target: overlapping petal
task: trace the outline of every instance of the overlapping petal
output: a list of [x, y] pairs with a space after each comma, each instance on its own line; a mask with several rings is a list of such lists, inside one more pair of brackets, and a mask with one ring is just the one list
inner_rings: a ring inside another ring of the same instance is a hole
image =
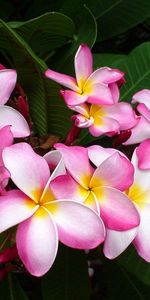
[[87, 102], [88, 96], [87, 94], [80, 94], [70, 90], [61, 90], [60, 93], [64, 99], [65, 103], [66, 101], [67, 106], [76, 106], [81, 104], [85, 102], [86, 100]]
[[87, 45], [83, 44], [81, 44], [75, 56], [74, 64], [75, 66], [76, 79], [79, 87], [80, 88], [82, 89], [83, 86], [86, 81], [91, 74], [92, 73], [93, 65], [93, 61], [92, 54], [90, 49]]
[[122, 156], [117, 152], [116, 152], [105, 160], [102, 163], [95, 171], [92, 178], [90, 182], [90, 186], [93, 187], [104, 186], [108, 186], [116, 188], [122, 191], [128, 189], [133, 182], [134, 169], [130, 161], [123, 156]]
[[10, 96], [16, 84], [17, 76], [17, 74], [15, 70], [11, 69], [2, 69], [4, 70], [0, 70], [0, 105], [4, 105], [6, 103]]
[[150, 110], [150, 90], [148, 89], [144, 89], [134, 94], [132, 99], [132, 103], [136, 103], [136, 102], [145, 104]]
[[5, 196], [1, 196], [0, 199], [0, 232], [2, 232], [11, 227], [27, 219], [34, 214], [34, 212], [38, 209], [38, 205], [37, 205], [23, 193], [21, 191], [17, 190], [13, 190], [8, 192]]
[[149, 169], [150, 171], [150, 139], [148, 139], [144, 141], [137, 147], [136, 152], [136, 154], [138, 158], [138, 165], [139, 169], [143, 170], [147, 170]]
[[106, 67], [102, 67], [93, 72], [91, 75], [88, 79], [87, 83], [88, 85], [89, 81], [91, 82], [98, 83], [102, 82], [100, 83], [108, 84], [113, 83], [119, 80], [124, 76], [124, 72], [123, 72], [118, 69], [113, 69]]
[[45, 186], [50, 176], [50, 173], [48, 165], [44, 158], [43, 158], [38, 155], [32, 150], [31, 146], [26, 143], [19, 143], [14, 145], [13, 145], [4, 149], [3, 152], [3, 159], [5, 167], [8, 169], [11, 174], [11, 178], [20, 190], [21, 190], [32, 199], [36, 201], [38, 201], [39, 200]]
[[10, 126], [6, 126], [0, 129], [0, 166], [3, 166], [2, 153], [3, 149], [8, 146], [10, 146], [13, 142], [13, 135], [10, 129]]
[[[93, 164], [97, 167], [105, 160], [110, 157], [110, 156], [116, 152], [120, 152], [118, 150], [111, 148], [105, 148], [101, 146], [97, 145], [92, 145], [94, 146], [90, 146], [86, 149], [88, 149], [88, 154], [89, 158]], [[122, 155], [123, 155], [123, 153], [119, 153]]]
[[84, 205], [73, 201], [58, 200], [60, 201], [55, 201], [50, 203], [46, 205], [47, 209], [52, 213], [57, 225], [59, 237], [60, 241], [66, 245], [74, 248], [83, 249], [90, 249], [94, 248], [104, 241], [105, 231], [103, 223], [96, 213]]
[[53, 263], [55, 259], [57, 253], [58, 245], [58, 236], [57, 229], [52, 217], [41, 207], [32, 217], [25, 221], [20, 224], [17, 231], [16, 240], [18, 253], [27, 270], [34, 276], [41, 276], [45, 274], [49, 270]]
[[112, 135], [116, 135], [114, 134], [119, 133], [119, 123], [115, 120], [111, 118], [107, 117], [101, 117], [101, 115], [99, 115], [99, 112], [97, 112], [94, 117], [94, 123], [89, 127], [89, 131], [92, 135], [97, 137], [101, 135], [106, 134], [112, 133]]
[[17, 111], [11, 107], [7, 106], [0, 106], [0, 128], [5, 127], [3, 126], [11, 125], [11, 130], [13, 134], [14, 137], [25, 137], [30, 135], [30, 130], [28, 125], [26, 121], [22, 115]]
[[146, 261], [150, 262], [150, 233], [149, 235], [150, 229], [150, 204], [145, 204], [140, 210], [140, 225], [138, 229], [138, 232], [134, 240], [134, 244], [139, 255], [145, 259]]
[[106, 229], [106, 237], [104, 243], [103, 251], [105, 256], [110, 259], [113, 259], [119, 256], [130, 244], [134, 239], [137, 234], [138, 231], [138, 227], [136, 227], [126, 231], [117, 231], [109, 229]]
[[96, 197], [100, 204], [100, 214], [103, 221], [107, 228], [119, 231], [126, 230], [130, 229], [139, 225], [140, 220], [138, 212], [135, 206], [125, 194], [118, 190], [110, 187], [106, 187], [102, 186], [104, 187], [99, 187], [92, 189]]
[[99, 83], [100, 84], [96, 83], [98, 84], [93, 83], [92, 85], [90, 84], [86, 84], [84, 87], [84, 91], [83, 95], [87, 95], [88, 97], [87, 102], [90, 103], [102, 105], [100, 104], [109, 105], [110, 105], [114, 103], [114, 101], [109, 86]]
[[80, 184], [84, 187], [87, 188], [91, 177], [93, 173], [93, 169], [90, 164], [88, 157], [88, 152], [86, 148], [78, 146], [66, 146], [62, 144], [58, 143], [59, 144], [55, 144], [55, 148], [60, 151], [63, 157], [65, 165], [67, 169], [74, 179]]
[[145, 140], [146, 139], [150, 138], [150, 123], [147, 119], [142, 116], [140, 116], [139, 121], [135, 127], [133, 129], [132, 127], [131, 135], [127, 141], [122, 144], [127, 145], [139, 143]]

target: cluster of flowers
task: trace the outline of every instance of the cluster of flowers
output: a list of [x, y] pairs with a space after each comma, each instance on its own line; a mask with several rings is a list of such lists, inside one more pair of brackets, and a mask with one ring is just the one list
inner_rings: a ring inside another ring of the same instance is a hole
[[[118, 70], [103, 68], [99, 69], [92, 73], [92, 58], [90, 50], [86, 45], [81, 45], [75, 57], [75, 63], [76, 79], [50, 70], [45, 71], [47, 76], [66, 86], [72, 90], [61, 91], [67, 106], [78, 113], [73, 116], [76, 126], [83, 127], [89, 127], [90, 132], [96, 136], [103, 134], [110, 136], [125, 130], [131, 129], [131, 135], [126, 144], [144, 141], [135, 150], [131, 161], [121, 152], [116, 149], [103, 147], [94, 145], [89, 147], [69, 146], [59, 143], [54, 145], [55, 150], [50, 151], [42, 157], [37, 154], [28, 143], [23, 142], [13, 143], [13, 138], [30, 136], [30, 130], [26, 121], [20, 113], [5, 104], [9, 98], [16, 84], [16, 71], [6, 69], [0, 71], [0, 187], [1, 191], [0, 202], [0, 233], [18, 224], [16, 234], [16, 245], [19, 257], [27, 269], [32, 275], [41, 276], [49, 270], [55, 259], [57, 252], [59, 240], [67, 246], [79, 249], [92, 249], [104, 242], [103, 251], [106, 257], [111, 259], [116, 257], [126, 249], [132, 241], [140, 256], [150, 263], [150, 138], [149, 126], [150, 114], [149, 110], [150, 96], [150, 91], [144, 90], [134, 95], [133, 102], [140, 102], [137, 108], [139, 113], [137, 117], [130, 104], [119, 102], [119, 88], [124, 81], [124, 74]], [[15, 188], [7, 190], [9, 178], [13, 181]]]

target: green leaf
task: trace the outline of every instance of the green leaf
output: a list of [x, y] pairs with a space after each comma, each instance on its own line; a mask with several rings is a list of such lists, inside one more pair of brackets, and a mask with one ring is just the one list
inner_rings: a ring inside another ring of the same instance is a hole
[[136, 251], [133, 246], [130, 246], [122, 255], [117, 258], [117, 262], [124, 267], [127, 271], [132, 273], [141, 281], [150, 286], [150, 264], [142, 259], [136, 252]]
[[54, 264], [50, 271], [42, 279], [42, 288], [43, 300], [59, 300], [57, 299], [66, 300], [84, 300], [82, 299], [90, 300], [90, 288], [88, 275], [87, 270], [87, 263], [84, 252], [77, 250], [71, 249], [61, 245]]
[[36, 18], [25, 22], [9, 22], [8, 25], [16, 31], [30, 46], [34, 50], [36, 54], [43, 58], [50, 54], [51, 51], [67, 43], [72, 40], [75, 32], [75, 27], [73, 21], [68, 17], [60, 13], [54, 12], [49, 12]]
[[[105, 280], [107, 287], [107, 300], [124, 300], [128, 299], [137, 300], [144, 300], [149, 299], [149, 297], [147, 293], [147, 289], [148, 288], [143, 285], [139, 284], [139, 282], [121, 266], [117, 265], [115, 262], [111, 261], [107, 261], [104, 266], [105, 274]], [[150, 292], [150, 289], [148, 289], [148, 292]], [[144, 297], [146, 296], [146, 293], [148, 297]]]
[[6, 278], [1, 281], [0, 282], [0, 296], [2, 300], [29, 300], [25, 293], [21, 287], [16, 277], [13, 273], [9, 273]]
[[126, 0], [97, 0], [96, 2], [92, 0], [76, 0], [74, 1], [64, 0], [61, 10], [63, 12], [72, 18], [75, 22], [80, 24], [82, 18], [81, 9], [85, 3], [93, 13], [93, 14], [96, 19], [98, 26], [98, 40], [102, 41], [124, 32], [133, 27], [141, 23], [145, 20], [150, 16], [150, 0], [143, 0], [145, 1], [139, 0], [134, 1]]
[[121, 60], [126, 58], [126, 55], [119, 54], [115, 54], [101, 53], [99, 54], [95, 54], [93, 55], [94, 61], [94, 70], [99, 68], [102, 67], [106, 66], [111, 67], [114, 65], [114, 61], [116, 63], [117, 61], [117, 63]]

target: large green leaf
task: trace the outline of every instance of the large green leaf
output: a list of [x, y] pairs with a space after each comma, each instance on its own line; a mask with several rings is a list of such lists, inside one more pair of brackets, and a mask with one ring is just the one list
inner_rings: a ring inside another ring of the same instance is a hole
[[84, 253], [78, 250], [74, 250], [61, 245], [55, 262], [49, 273], [42, 278], [42, 288], [43, 300], [60, 300], [58, 299], [65, 300], [90, 300], [90, 287], [88, 275], [87, 270], [87, 263], [86, 258]]
[[16, 31], [21, 37], [25, 39], [25, 40], [35, 52], [38, 55], [42, 58], [50, 54], [51, 51], [67, 43], [72, 39], [75, 32], [75, 27], [73, 21], [68, 17], [60, 13], [54, 12], [50, 12], [52, 13], [47, 13], [36, 18], [25, 22], [9, 22], [8, 25]]
[[85, 4], [90, 8], [94, 15], [97, 21], [98, 27], [98, 40], [104, 40], [121, 33], [126, 31], [131, 28], [141, 23], [145, 20], [150, 16], [150, 4], [149, 0], [143, 0], [145, 1], [139, 0], [134, 1], [126, 0], [97, 0], [96, 2], [92, 0], [75, 0], [70, 2], [69, 0], [64, 0], [62, 6], [61, 11], [73, 18], [75, 22], [80, 24], [82, 17], [81, 10], [84, 4]]

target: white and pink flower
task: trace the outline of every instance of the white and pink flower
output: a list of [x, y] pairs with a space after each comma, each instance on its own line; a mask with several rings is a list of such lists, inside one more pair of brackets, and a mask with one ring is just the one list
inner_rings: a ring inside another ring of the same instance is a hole
[[[51, 160], [56, 167], [51, 176], [48, 164], [45, 159], [36, 154], [28, 144], [24, 143], [20, 143], [7, 147], [3, 151], [3, 159], [5, 166], [11, 174], [11, 178], [18, 189], [10, 191], [4, 196], [0, 196], [0, 233], [15, 225], [19, 224], [16, 235], [16, 243], [19, 256], [22, 261], [29, 272], [36, 276], [41, 276], [49, 270], [55, 259], [58, 247], [58, 240], [70, 247], [81, 249], [91, 249], [103, 242], [105, 235], [105, 231], [103, 223], [94, 211], [80, 203], [71, 199], [65, 198], [61, 194], [61, 197], [56, 197], [50, 186], [51, 181], [65, 173], [65, 171], [60, 153], [57, 150], [54, 155], [51, 152]], [[136, 216], [135, 216], [133, 223], [138, 221]]]
[[123, 82], [124, 73], [117, 69], [113, 69], [106, 67], [100, 68], [93, 72], [93, 61], [92, 54], [90, 49], [86, 44], [81, 44], [75, 56], [75, 60], [74, 60], [76, 79], [68, 75], [63, 74], [53, 71], [50, 69], [46, 70], [45, 75], [49, 78], [70, 89], [68, 90], [62, 90], [61, 93], [68, 107], [69, 106], [74, 106], [79, 105], [86, 102], [90, 103], [99, 104], [105, 104], [109, 105], [118, 102], [119, 98], [119, 85], [122, 80]]

